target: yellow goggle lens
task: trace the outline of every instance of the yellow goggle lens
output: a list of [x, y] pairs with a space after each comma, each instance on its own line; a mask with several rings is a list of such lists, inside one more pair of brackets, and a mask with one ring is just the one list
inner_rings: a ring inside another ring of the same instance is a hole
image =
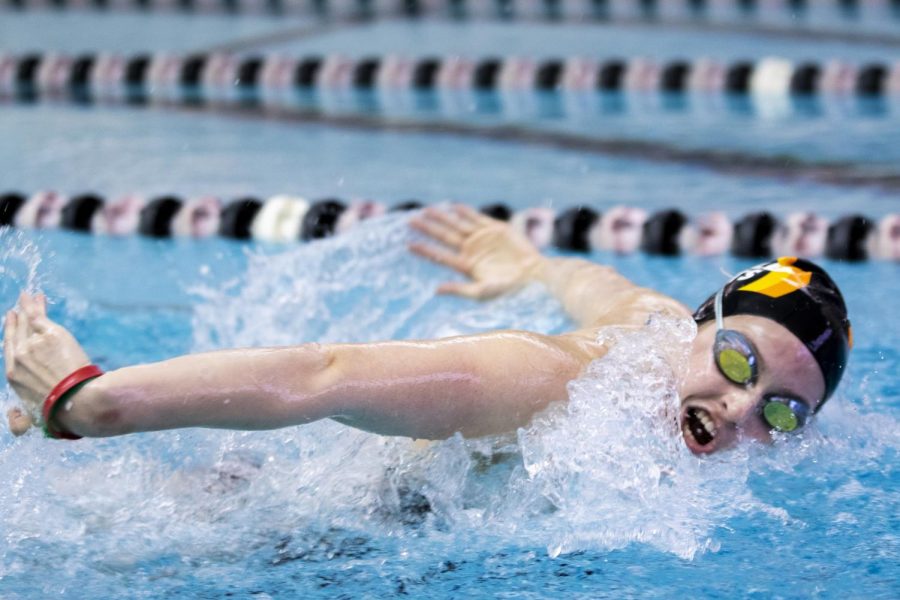
[[763, 408], [763, 414], [767, 422], [773, 427], [781, 431], [788, 432], [795, 430], [799, 424], [797, 417], [789, 407], [779, 402], [770, 402]]
[[724, 374], [732, 381], [736, 383], [745, 384], [751, 380], [753, 374], [751, 366], [746, 356], [745, 356], [735, 349], [727, 348], [719, 352], [716, 358], [719, 367]]

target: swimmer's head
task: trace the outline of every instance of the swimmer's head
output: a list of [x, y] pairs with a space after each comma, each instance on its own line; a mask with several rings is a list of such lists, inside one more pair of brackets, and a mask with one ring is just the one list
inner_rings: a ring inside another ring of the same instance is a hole
[[834, 392], [843, 375], [852, 341], [852, 334], [844, 301], [835, 283], [821, 268], [806, 260], [785, 257], [744, 270], [699, 307], [694, 315], [699, 330], [692, 349], [688, 373], [681, 386], [681, 421], [684, 438], [689, 448], [696, 453], [707, 453], [729, 446], [742, 436], [769, 441], [773, 430], [792, 431], [800, 428], [807, 417], [815, 413]]

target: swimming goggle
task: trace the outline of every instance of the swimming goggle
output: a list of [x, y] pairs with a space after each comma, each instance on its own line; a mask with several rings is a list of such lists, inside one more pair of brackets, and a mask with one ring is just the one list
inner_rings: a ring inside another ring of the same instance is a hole
[[[729, 381], [748, 388], [756, 383], [758, 372], [758, 362], [753, 345], [742, 333], [724, 328], [724, 320], [722, 307], [724, 288], [718, 291], [715, 298], [715, 314], [717, 330], [713, 349], [714, 359], [719, 370]], [[795, 398], [775, 396], [767, 396], [761, 412], [767, 424], [780, 432], [790, 432], [801, 428], [808, 419], [810, 409], [805, 403]]]

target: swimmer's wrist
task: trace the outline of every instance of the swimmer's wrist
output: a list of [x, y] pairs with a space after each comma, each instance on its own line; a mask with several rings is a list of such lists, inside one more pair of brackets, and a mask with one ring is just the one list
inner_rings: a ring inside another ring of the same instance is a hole
[[86, 382], [76, 391], [65, 399], [54, 412], [52, 419], [52, 423], [55, 428], [68, 432], [79, 437], [98, 437], [110, 434], [102, 431], [101, 424], [104, 411], [103, 407], [107, 404], [104, 399], [109, 397], [103, 376]]

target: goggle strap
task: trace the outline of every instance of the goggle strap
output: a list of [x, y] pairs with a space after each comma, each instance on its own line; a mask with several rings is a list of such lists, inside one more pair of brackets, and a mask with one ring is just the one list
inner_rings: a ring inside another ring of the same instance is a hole
[[714, 307], [717, 331], [720, 331], [724, 329], [723, 302], [724, 288], [720, 288], [715, 297], [714, 303]]

